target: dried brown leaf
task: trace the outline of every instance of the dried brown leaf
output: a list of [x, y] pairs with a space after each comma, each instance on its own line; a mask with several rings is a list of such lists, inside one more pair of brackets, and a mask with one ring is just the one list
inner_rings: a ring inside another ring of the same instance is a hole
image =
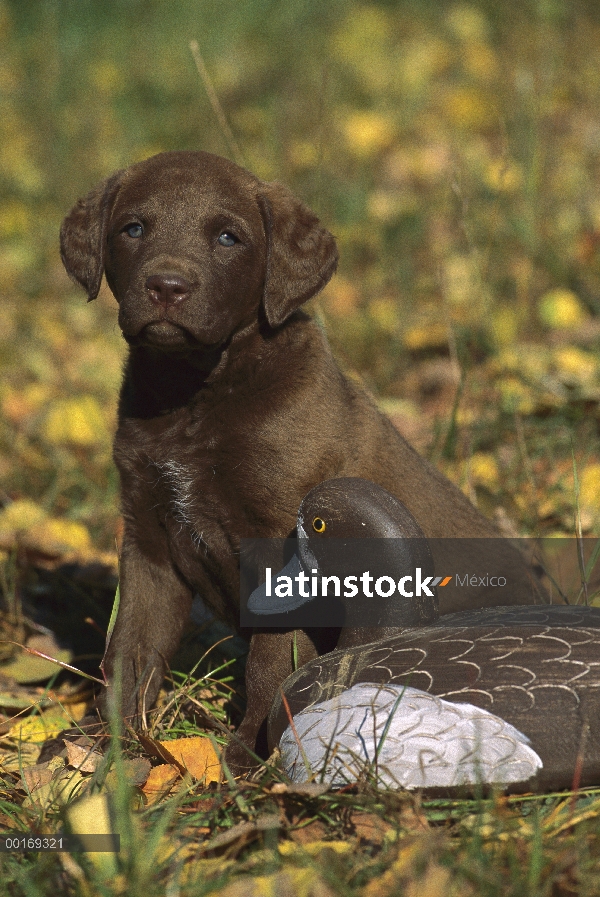
[[148, 804], [153, 804], [168, 796], [174, 786], [181, 778], [181, 773], [170, 764], [162, 764], [151, 769], [145, 782], [142, 786], [142, 790], [147, 799]]
[[69, 741], [65, 739], [64, 741], [66, 748], [68, 765], [80, 770], [83, 773], [91, 773], [95, 772], [103, 758], [101, 753], [90, 749], [90, 746], [83, 746]]

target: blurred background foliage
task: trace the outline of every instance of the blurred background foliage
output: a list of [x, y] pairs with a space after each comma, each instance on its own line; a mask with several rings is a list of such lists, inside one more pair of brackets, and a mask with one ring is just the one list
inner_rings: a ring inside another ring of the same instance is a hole
[[595, 0], [476, 0], [442, 3], [432, 0], [329, 0], [251, 0], [234, 4], [205, 0], [0, 0], [0, 401], [0, 474], [3, 483], [0, 545], [6, 552], [18, 540], [43, 553], [113, 549], [118, 500], [110, 446], [124, 345], [117, 328], [114, 302], [105, 289], [91, 306], [62, 270], [58, 252], [59, 223], [74, 201], [112, 171], [163, 150], [201, 149], [232, 157], [231, 149], [215, 115], [188, 44], [195, 39], [243, 158], [237, 160], [263, 178], [284, 181], [318, 213], [340, 242], [340, 272], [313, 305], [343, 366], [372, 390], [403, 433], [510, 532], [572, 532], [578, 505], [583, 532], [592, 530], [600, 505], [600, 362], [600, 65], [600, 7]]

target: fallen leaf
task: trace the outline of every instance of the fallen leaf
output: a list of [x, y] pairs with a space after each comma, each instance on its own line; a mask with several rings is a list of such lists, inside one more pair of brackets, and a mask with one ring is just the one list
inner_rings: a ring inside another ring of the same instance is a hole
[[49, 739], [56, 737], [62, 730], [72, 726], [72, 721], [61, 708], [54, 707], [37, 715], [18, 720], [10, 729], [8, 737], [27, 743], [40, 744]]
[[158, 742], [162, 748], [168, 751], [176, 761], [196, 779], [207, 784], [211, 782], [220, 782], [222, 778], [220, 760], [209, 738], [197, 736], [167, 741]]
[[142, 786], [142, 791], [146, 797], [148, 804], [154, 804], [163, 798], [168, 796], [173, 787], [181, 778], [179, 771], [169, 764], [162, 764], [151, 769], [145, 782]]
[[50, 781], [41, 784], [34, 789], [30, 789], [30, 793], [23, 801], [23, 807], [41, 807], [47, 809], [55, 805], [62, 805], [67, 803], [87, 785], [89, 780], [86, 780], [78, 770], [64, 770], [55, 772]]
[[376, 814], [358, 811], [351, 813], [350, 822], [354, 829], [354, 832], [359, 839], [374, 844], [379, 845], [383, 844], [387, 832], [396, 828]]
[[[356, 847], [349, 840], [326, 840], [320, 839], [318, 840], [311, 840], [302, 844], [302, 850], [306, 853], [313, 857], [318, 857], [324, 851], [330, 850], [335, 854], [342, 855], [353, 851]], [[300, 845], [289, 841], [283, 841], [279, 846], [279, 852], [285, 856], [295, 853], [299, 849]]]
[[100, 405], [94, 397], [89, 395], [84, 395], [77, 397], [56, 399], [50, 403], [47, 415], [42, 430], [42, 434], [46, 441], [54, 445], [69, 444], [83, 446], [92, 446], [106, 444], [111, 437]]
[[35, 524], [24, 533], [18, 542], [26, 548], [38, 551], [44, 554], [57, 557], [70, 552], [86, 553], [92, 549], [92, 542], [90, 534], [84, 524], [62, 518], [47, 518]]
[[61, 700], [61, 703], [68, 704], [69, 712], [74, 721], [79, 722], [85, 717], [88, 706], [87, 702], [71, 702], [68, 700]]
[[0, 513], [0, 535], [4, 536], [26, 530], [47, 516], [47, 512], [32, 500], [28, 499], [19, 499], [8, 504]]
[[297, 844], [304, 846], [310, 843], [319, 841], [323, 841], [327, 833], [327, 828], [323, 822], [315, 819], [307, 824], [297, 828], [292, 829], [289, 833], [290, 838]]
[[37, 651], [51, 656], [64, 663], [69, 663], [73, 654], [68, 650], [60, 647], [50, 633], [46, 635], [33, 635], [28, 639], [26, 646], [30, 651], [22, 651], [7, 663], [0, 665], [0, 676], [12, 679], [21, 684], [32, 683], [48, 680], [60, 670], [60, 666], [45, 658], [29, 652]]
[[589, 316], [585, 308], [575, 293], [566, 289], [559, 288], [550, 291], [543, 295], [538, 302], [538, 314], [541, 322], [551, 329], [563, 329], [575, 327], [583, 323]]
[[[107, 835], [117, 833], [114, 820], [114, 812], [111, 798], [108, 793], [99, 793], [91, 795], [85, 795], [67, 808], [66, 818], [71, 831], [76, 835], [100, 834]], [[117, 870], [116, 854], [109, 852], [88, 852], [87, 856], [90, 861], [103, 876], [107, 877], [116, 875]]]
[[31, 792], [44, 785], [49, 784], [55, 774], [55, 770], [50, 766], [49, 762], [25, 768], [22, 771], [22, 780], [27, 790]]
[[83, 773], [94, 773], [103, 759], [103, 755], [100, 752], [92, 750], [89, 746], [83, 746], [72, 742], [65, 739], [68, 765], [77, 769]]
[[[147, 780], [151, 770], [150, 762], [145, 758], [139, 758], [132, 760], [125, 760], [121, 763], [124, 776], [130, 783], [136, 787], [141, 787]], [[105, 782], [107, 790], [114, 790], [118, 787], [119, 779], [119, 772], [113, 767], [106, 777]]]
[[220, 897], [265, 897], [265, 895], [278, 895], [278, 897], [334, 897], [334, 892], [326, 885], [315, 868], [291, 868], [284, 871], [262, 876], [243, 876], [219, 891]]
[[165, 745], [171, 742], [160, 742], [147, 736], [142, 733], [138, 733], [137, 736], [140, 743], [144, 748], [146, 752], [149, 756], [162, 761], [173, 766], [179, 771], [181, 775], [185, 775], [186, 771], [186, 767], [177, 760]]
[[446, 897], [450, 883], [451, 877], [451, 871], [435, 862], [431, 862], [428, 866], [424, 874], [421, 878], [408, 881], [403, 893], [408, 897]]

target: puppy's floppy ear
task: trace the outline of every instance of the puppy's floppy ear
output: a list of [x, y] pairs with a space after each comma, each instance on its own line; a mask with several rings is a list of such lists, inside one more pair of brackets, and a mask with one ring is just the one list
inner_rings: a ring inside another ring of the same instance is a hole
[[262, 183], [258, 198], [267, 237], [267, 262], [263, 302], [267, 320], [271, 326], [277, 326], [285, 321], [288, 316], [321, 289], [329, 280], [337, 267], [338, 253], [334, 238], [329, 232], [320, 226], [318, 218], [285, 187], [277, 183]]
[[60, 248], [62, 261], [69, 275], [84, 287], [88, 295], [88, 301], [95, 299], [100, 289], [105, 261], [107, 226], [112, 203], [120, 182], [123, 171], [119, 171], [95, 187], [85, 198], [78, 201], [63, 221], [60, 232]]

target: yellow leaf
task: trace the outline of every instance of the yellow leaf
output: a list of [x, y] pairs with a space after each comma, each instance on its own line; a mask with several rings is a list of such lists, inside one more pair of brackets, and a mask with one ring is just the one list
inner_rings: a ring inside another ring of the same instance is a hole
[[497, 192], [513, 192], [517, 190], [521, 187], [523, 180], [523, 175], [521, 167], [510, 160], [502, 159], [498, 159], [490, 162], [484, 175], [487, 185]]
[[8, 736], [22, 742], [37, 744], [58, 736], [61, 731], [72, 726], [72, 720], [59, 708], [54, 708], [35, 716], [19, 719], [9, 730]]
[[63, 698], [62, 703], [67, 705], [69, 713], [74, 721], [80, 721], [85, 716], [88, 709], [88, 703], [84, 701], [77, 701], [70, 703]]
[[19, 499], [6, 506], [0, 513], [0, 533], [16, 533], [27, 530], [47, 516], [46, 512], [38, 505], [33, 501], [29, 499]]
[[579, 474], [580, 496], [580, 503], [581, 507], [597, 515], [600, 510], [600, 463], [594, 463], [586, 466], [584, 470]]
[[376, 322], [380, 329], [387, 333], [394, 333], [398, 328], [400, 321], [398, 306], [397, 302], [391, 298], [382, 298], [374, 300], [370, 303], [368, 311], [371, 319]]
[[2, 410], [5, 416], [14, 423], [20, 423], [40, 410], [48, 400], [51, 390], [49, 386], [41, 383], [33, 383], [19, 391], [8, 389], [2, 399]]
[[330, 850], [339, 855], [347, 854], [354, 849], [352, 843], [346, 840], [332, 841], [317, 840], [299, 845], [292, 841], [286, 841], [282, 842], [278, 845], [279, 851], [282, 855], [287, 856], [300, 853], [307, 853], [313, 856], [318, 856], [323, 850]]
[[[5, 678], [12, 679], [21, 684], [28, 684], [47, 680], [58, 672], [61, 668], [55, 663], [28, 651], [22, 651], [14, 658], [0, 667], [0, 675]], [[26, 645], [29, 649], [37, 651], [68, 664], [72, 658], [71, 651], [60, 647], [52, 635], [32, 635], [27, 641]]]
[[221, 769], [220, 760], [208, 738], [200, 736], [158, 742], [171, 753], [173, 757], [187, 769], [193, 777], [199, 780], [204, 780], [207, 785], [210, 781], [221, 782]]
[[446, 325], [442, 323], [429, 323], [408, 328], [404, 334], [404, 343], [407, 348], [413, 351], [434, 347], [446, 347], [448, 344], [448, 329]]
[[32, 526], [23, 537], [22, 542], [26, 547], [35, 549], [49, 555], [58, 556], [70, 552], [77, 552], [84, 553], [91, 550], [92, 544], [90, 535], [86, 527], [79, 522], [55, 518], [48, 518]]
[[352, 282], [341, 276], [337, 276], [327, 287], [324, 295], [327, 305], [327, 309], [337, 316], [343, 317], [349, 315], [357, 309], [359, 304], [360, 294], [357, 288]]
[[454, 124], [465, 129], [475, 129], [489, 126], [496, 123], [497, 115], [496, 106], [492, 98], [481, 91], [471, 87], [457, 86], [446, 90], [443, 102], [443, 109]]
[[470, 473], [472, 481], [486, 487], [491, 490], [497, 489], [499, 480], [499, 473], [497, 463], [495, 459], [491, 454], [485, 453], [475, 453], [470, 460]]
[[82, 396], [77, 398], [57, 399], [51, 403], [43, 428], [42, 433], [45, 439], [52, 444], [70, 444], [84, 446], [92, 446], [105, 444], [109, 441], [110, 435], [100, 405], [93, 396]]
[[446, 23], [458, 38], [466, 42], [477, 42], [484, 41], [488, 34], [489, 29], [487, 19], [483, 13], [472, 5], [465, 3], [460, 3], [451, 7], [446, 17]]
[[538, 314], [542, 323], [552, 329], [568, 329], [582, 324], [588, 319], [588, 313], [576, 295], [570, 290], [558, 288], [550, 291], [543, 295], [538, 302]]
[[[81, 836], [93, 834], [107, 835], [117, 833], [118, 829], [113, 821], [114, 813], [112, 801], [110, 795], [106, 793], [99, 793], [91, 795], [86, 795], [69, 806], [66, 812], [67, 821], [73, 834]], [[116, 854], [108, 852], [87, 852], [87, 858], [104, 876], [115, 875], [117, 871]]]
[[497, 344], [504, 346], [510, 346], [514, 343], [519, 331], [520, 318], [516, 309], [506, 306], [495, 309], [493, 313], [492, 318], [493, 324], [491, 329], [491, 333]]
[[179, 771], [169, 764], [162, 764], [152, 768], [145, 783], [141, 788], [146, 797], [149, 805], [155, 803], [162, 798], [167, 796], [176, 782], [182, 778]]
[[574, 346], [566, 346], [555, 350], [553, 356], [554, 365], [558, 371], [581, 383], [588, 382], [594, 380], [599, 370], [597, 356], [591, 353]]
[[369, 111], [361, 111], [350, 114], [344, 123], [344, 130], [347, 144], [350, 151], [361, 157], [369, 157], [391, 144], [395, 135], [395, 130], [391, 122], [381, 114]]

